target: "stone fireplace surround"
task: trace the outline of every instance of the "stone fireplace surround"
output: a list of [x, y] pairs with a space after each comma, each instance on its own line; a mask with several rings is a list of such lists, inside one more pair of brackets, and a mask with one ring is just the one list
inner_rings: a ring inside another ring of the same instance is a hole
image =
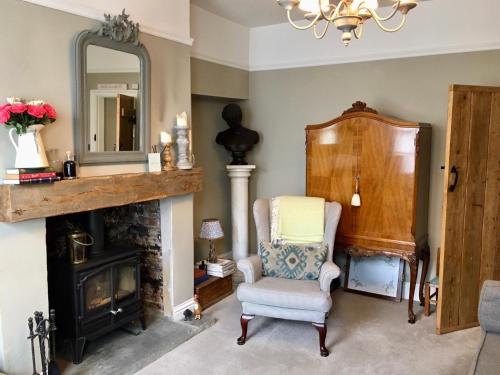
[[[63, 211], [59, 214], [86, 211], [88, 207], [93, 209], [158, 200], [160, 216], [163, 288], [162, 292], [164, 314], [174, 319], [181, 319], [183, 310], [192, 306], [193, 254], [193, 193], [201, 190], [201, 169], [194, 169], [190, 171], [165, 172], [160, 174], [146, 174], [122, 175], [76, 180], [88, 187], [88, 191], [74, 192], [76, 184], [69, 187], [69, 200], [61, 199], [61, 190], [70, 180], [54, 184], [53, 189], [58, 189], [59, 195], [50, 197], [50, 187], [16, 187], [20, 190], [7, 189], [0, 192], [0, 296], [0, 368], [8, 374], [22, 374], [31, 373], [31, 357], [27, 335], [27, 319], [36, 309], [48, 313], [47, 257], [45, 216], [36, 217], [31, 217], [27, 220], [8, 220], [18, 212], [30, 214], [46, 207], [50, 212], [47, 216], [55, 216], [57, 213], [52, 206], [66, 203], [71, 211]], [[133, 176], [126, 186], [117, 186], [119, 193], [112, 195], [110, 189], [112, 184], [123, 184], [122, 176]], [[122, 204], [118, 204], [120, 194], [124, 197]], [[88, 196], [86, 204], [82, 197]], [[28, 205], [33, 202], [32, 210]], [[110, 199], [101, 199], [108, 195]], [[96, 179], [95, 183], [89, 179]]]

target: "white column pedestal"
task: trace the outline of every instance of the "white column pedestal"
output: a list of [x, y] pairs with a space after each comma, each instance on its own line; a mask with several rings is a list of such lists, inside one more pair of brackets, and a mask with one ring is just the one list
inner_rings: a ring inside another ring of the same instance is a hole
[[[247, 258], [249, 254], [249, 226], [248, 222], [249, 214], [248, 187], [248, 182], [252, 171], [257, 167], [254, 165], [228, 165], [227, 168], [229, 176], [231, 180], [231, 196], [232, 218], [232, 246], [233, 258], [236, 262], [241, 259]], [[243, 275], [239, 270], [233, 276], [234, 283], [238, 283], [244, 281]]]

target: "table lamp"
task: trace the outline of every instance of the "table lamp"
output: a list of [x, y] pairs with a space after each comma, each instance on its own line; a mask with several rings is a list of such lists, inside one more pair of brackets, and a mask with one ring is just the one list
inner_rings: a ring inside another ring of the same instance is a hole
[[207, 260], [211, 263], [217, 263], [217, 256], [214, 243], [214, 240], [219, 239], [224, 237], [222, 228], [218, 219], [204, 219], [201, 226], [199, 238], [204, 239], [208, 239], [210, 244], [209, 259]]

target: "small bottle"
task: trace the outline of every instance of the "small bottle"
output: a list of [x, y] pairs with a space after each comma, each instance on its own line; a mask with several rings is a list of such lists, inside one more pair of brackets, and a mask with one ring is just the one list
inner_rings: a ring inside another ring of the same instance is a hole
[[63, 165], [63, 173], [64, 177], [63, 178], [68, 180], [71, 179], [76, 179], [76, 164], [72, 155], [70, 151], [66, 151], [66, 160]]

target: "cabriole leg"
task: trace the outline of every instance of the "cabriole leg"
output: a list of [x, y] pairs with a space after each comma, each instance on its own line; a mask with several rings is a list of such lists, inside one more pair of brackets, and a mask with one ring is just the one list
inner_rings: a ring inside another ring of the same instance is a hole
[[418, 259], [415, 255], [415, 257], [410, 258], [409, 262], [410, 270], [410, 288], [409, 292], [408, 311], [408, 321], [410, 324], [414, 324], [416, 320], [416, 317], [413, 310], [414, 297], [418, 267]]
[[240, 320], [242, 332], [240, 337], [237, 340], [237, 344], [240, 345], [244, 345], [246, 341], [247, 334], [248, 322], [254, 318], [254, 315], [250, 315], [242, 314]]
[[326, 324], [314, 323], [313, 324], [314, 328], [315, 327], [319, 334], [320, 352], [320, 353], [322, 357], [327, 357], [330, 353], [326, 347], [325, 344], [326, 336], [327, 332], [327, 328]]

